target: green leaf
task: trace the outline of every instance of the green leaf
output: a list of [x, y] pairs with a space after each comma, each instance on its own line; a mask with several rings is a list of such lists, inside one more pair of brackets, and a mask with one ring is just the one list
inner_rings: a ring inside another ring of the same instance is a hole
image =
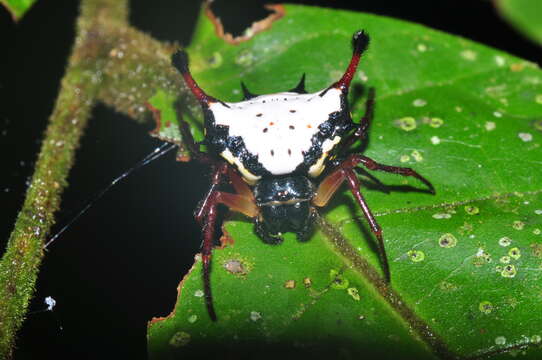
[[[190, 160], [190, 154], [182, 146], [182, 138], [180, 133], [179, 116], [177, 112], [177, 95], [168, 93], [161, 89], [160, 89], [150, 98], [149, 98], [147, 106], [151, 111], [153, 113], [156, 126], [154, 130], [150, 132], [150, 135], [164, 141], [176, 144], [180, 146], [180, 149], [178, 153], [178, 159], [181, 161]], [[202, 137], [202, 134], [195, 134], [199, 137]], [[191, 129], [196, 129], [194, 125]]]
[[[374, 174], [392, 190], [388, 195], [369, 181], [363, 181], [363, 192], [384, 231], [392, 277], [391, 287], [382, 280], [382, 271], [375, 248], [375, 241], [356, 203], [345, 188], [324, 210], [322, 222], [308, 243], [299, 243], [291, 233], [280, 246], [265, 245], [254, 233], [250, 220], [237, 215], [225, 223], [225, 247], [214, 251], [211, 280], [218, 321], [211, 322], [204, 305], [200, 258], [180, 285], [178, 302], [170, 316], [153, 320], [148, 327], [149, 349], [152, 358], [170, 358], [215, 353], [270, 358], [287, 349], [315, 357], [351, 358], [355, 357], [396, 356], [399, 348], [402, 358], [440, 358], [492, 356], [521, 352], [531, 359], [542, 356], [542, 72], [534, 64], [473, 42], [407, 22], [368, 14], [288, 5], [285, 16], [248, 41], [232, 45], [217, 37], [211, 21], [201, 16], [190, 50], [192, 75], [209, 94], [225, 101], [238, 101], [242, 97], [239, 85], [241, 78], [252, 92], [261, 94], [283, 91], [294, 86], [302, 73], [307, 73], [307, 90], [316, 91], [339, 79], [351, 56], [350, 39], [355, 29], [366, 29], [372, 38], [368, 53], [362, 59], [354, 87], [376, 88], [376, 110], [365, 155], [385, 164], [411, 167], [432, 181], [438, 191], [435, 197], [423, 191], [420, 182], [388, 174]], [[350, 101], [355, 120], [363, 114], [363, 99], [353, 91]]]
[[534, 41], [540, 45], [542, 45], [542, 5], [539, 0], [497, 0], [496, 2], [497, 8], [504, 18], [526, 37]]
[[0, 3], [4, 5], [11, 14], [14, 20], [15, 21], [19, 21], [24, 15], [31, 7], [37, 0], [0, 0]]

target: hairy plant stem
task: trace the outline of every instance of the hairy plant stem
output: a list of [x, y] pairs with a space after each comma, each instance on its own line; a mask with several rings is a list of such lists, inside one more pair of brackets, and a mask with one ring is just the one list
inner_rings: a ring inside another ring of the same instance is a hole
[[171, 45], [161, 43], [129, 26], [128, 21], [128, 5], [126, 0], [82, 0], [73, 48], [48, 125], [29, 188], [22, 209], [18, 216], [0, 264], [0, 359], [12, 359], [16, 336], [23, 323], [29, 302], [34, 292], [40, 264], [45, 253], [43, 246], [54, 220], [54, 214], [59, 209], [62, 192], [67, 184], [66, 180], [94, 103], [101, 101], [136, 119], [143, 119], [145, 110], [144, 103], [158, 89], [177, 91], [181, 86], [179, 78], [169, 64], [169, 55], [173, 50]]

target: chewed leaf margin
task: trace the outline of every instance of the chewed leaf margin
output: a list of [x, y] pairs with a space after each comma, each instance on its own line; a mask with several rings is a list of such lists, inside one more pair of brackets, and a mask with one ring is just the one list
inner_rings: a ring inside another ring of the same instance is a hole
[[37, 0], [0, 0], [0, 4], [3, 4], [5, 8], [9, 11], [12, 16], [13, 20], [17, 22], [29, 11], [32, 6]]

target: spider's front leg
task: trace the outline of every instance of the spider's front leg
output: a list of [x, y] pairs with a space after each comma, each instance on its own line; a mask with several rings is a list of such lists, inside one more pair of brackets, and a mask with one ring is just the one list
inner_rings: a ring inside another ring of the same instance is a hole
[[[205, 197], [200, 203], [195, 213], [196, 221], [202, 226], [202, 252], [203, 274], [204, 289], [206, 305], [209, 315], [213, 321], [217, 320], [216, 313], [214, 309], [210, 284], [211, 258], [214, 242], [219, 203], [229, 208], [229, 209], [243, 214], [251, 218], [256, 217], [259, 212], [252, 193], [248, 187], [234, 170], [226, 162], [221, 162], [214, 170], [212, 174], [212, 183], [210, 189]], [[220, 191], [217, 189], [228, 177], [237, 194]]]
[[366, 138], [368, 129], [371, 121], [374, 114], [375, 100], [375, 88], [369, 88], [368, 96], [365, 105], [365, 112], [361, 119], [359, 124], [357, 124], [354, 131], [350, 135], [343, 143], [341, 148], [341, 152], [346, 152], [354, 142], [358, 140], [362, 140], [362, 141]]
[[[211, 179], [211, 185], [209, 190], [204, 198], [199, 204], [194, 213], [195, 218], [202, 229], [202, 243], [201, 247], [203, 270], [203, 277], [205, 301], [208, 313], [213, 322], [217, 320], [216, 312], [214, 308], [210, 282], [211, 260], [212, 252], [214, 243], [218, 212], [218, 205], [222, 204], [232, 210], [243, 214], [251, 218], [258, 216], [259, 211], [255, 201], [253, 193], [249, 187], [232, 167], [224, 161], [218, 160], [206, 153], [201, 151], [199, 147], [200, 144], [195, 142], [191, 133], [189, 126], [185, 120], [181, 118], [180, 123], [180, 130], [186, 147], [195, 160], [208, 165], [212, 166]], [[232, 186], [236, 193], [230, 193], [219, 190], [220, 186], [228, 183]]]
[[358, 154], [351, 154], [332, 172], [325, 178], [321, 182], [317, 190], [316, 195], [313, 200], [315, 206], [322, 207], [326, 205], [342, 184], [345, 181], [361, 208], [364, 215], [369, 223], [371, 230], [377, 238], [379, 254], [381, 260], [386, 281], [390, 283], [391, 277], [381, 227], [380, 227], [360, 191], [360, 182], [354, 170], [357, 165], [361, 164], [371, 170], [377, 170], [395, 173], [401, 175], [414, 177], [418, 179], [428, 186], [431, 192], [434, 193], [434, 188], [430, 182], [410, 168], [406, 168], [390, 166], [380, 164], [369, 158]]

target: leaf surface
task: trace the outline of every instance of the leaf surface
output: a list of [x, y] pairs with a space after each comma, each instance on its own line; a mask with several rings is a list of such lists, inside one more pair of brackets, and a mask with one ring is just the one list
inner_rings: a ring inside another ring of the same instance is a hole
[[497, 8], [503, 17], [520, 32], [525, 36], [540, 45], [542, 45], [542, 4], [537, 0], [497, 0], [496, 2]]
[[[374, 240], [361, 212], [346, 188], [322, 211], [322, 223], [309, 241], [301, 244], [289, 233], [281, 246], [265, 245], [255, 234], [249, 220], [236, 215], [225, 223], [225, 231], [233, 243], [214, 251], [211, 283], [219, 322], [211, 322], [204, 306], [200, 258], [180, 285], [178, 302], [170, 317], [153, 320], [149, 326], [149, 348], [152, 359], [213, 353], [252, 354], [265, 358], [274, 357], [273, 350], [293, 349], [318, 357], [380, 356], [393, 358], [399, 350], [404, 358], [467, 358], [520, 351], [533, 359], [542, 355], [542, 106], [542, 72], [534, 64], [479, 44], [404, 21], [360, 13], [290, 5], [285, 7], [285, 16], [248, 41], [233, 45], [216, 36], [212, 22], [202, 14], [190, 50], [193, 77], [210, 95], [225, 101], [239, 101], [242, 93], [239, 86], [241, 78], [253, 93], [263, 94], [283, 91], [296, 85], [301, 73], [307, 73], [307, 91], [317, 91], [339, 79], [351, 56], [350, 39], [355, 30], [364, 29], [372, 36], [369, 51], [363, 56], [350, 99], [354, 120], [361, 117], [367, 88], [376, 88], [376, 110], [364, 154], [384, 164], [411, 167], [433, 182], [438, 194], [430, 196], [419, 182], [389, 174], [374, 173], [387, 187], [388, 193], [368, 179], [363, 179], [363, 192], [384, 231], [392, 277], [391, 288], [383, 280]], [[187, 115], [201, 122], [193, 108]]]

